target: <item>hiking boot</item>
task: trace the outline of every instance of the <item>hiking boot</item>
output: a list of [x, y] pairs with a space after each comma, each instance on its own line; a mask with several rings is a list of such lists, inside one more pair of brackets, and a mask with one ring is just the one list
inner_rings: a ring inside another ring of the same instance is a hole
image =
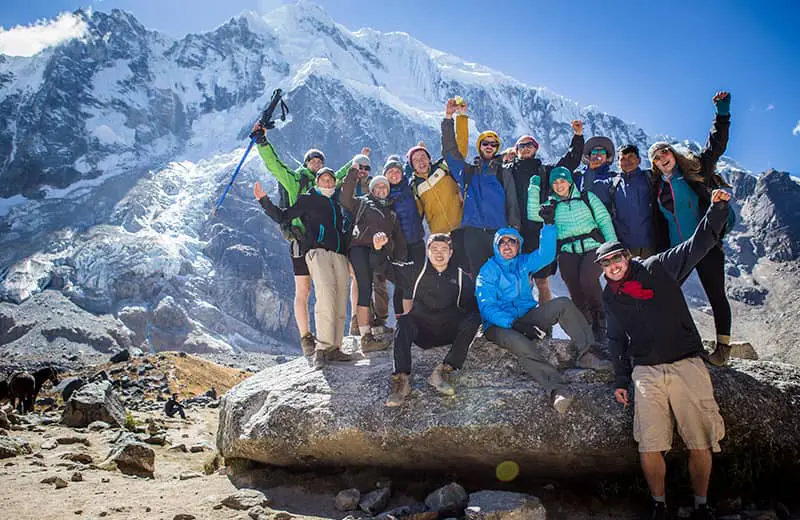
[[363, 353], [379, 351], [388, 348], [390, 341], [380, 340], [374, 336], [370, 331], [361, 337], [361, 350]]
[[651, 513], [648, 520], [667, 520], [667, 510], [665, 502], [659, 502], [653, 501], [651, 508]]
[[330, 349], [325, 352], [325, 358], [326, 362], [350, 362], [354, 360], [354, 357], [351, 355], [343, 353], [339, 348]]
[[350, 322], [349, 333], [350, 336], [359, 336], [360, 332], [359, 331], [357, 316], [354, 314], [351, 318]]
[[690, 520], [714, 520], [715, 516], [713, 512], [710, 507], [706, 504], [702, 504], [695, 508], [690, 517]]
[[314, 351], [313, 358], [313, 368], [316, 370], [320, 370], [325, 367], [326, 358], [326, 354], [324, 350], [318, 349]]
[[401, 406], [407, 396], [412, 392], [409, 383], [409, 375], [404, 373], [392, 374], [392, 390], [390, 395], [385, 404], [388, 407], [394, 407]]
[[451, 396], [455, 394], [454, 388], [448, 381], [450, 374], [453, 370], [448, 364], [439, 364], [434, 370], [428, 379], [428, 383], [436, 389], [440, 394]]
[[586, 352], [577, 360], [576, 365], [577, 368], [585, 369], [589, 369], [597, 371], [609, 371], [613, 370], [613, 366], [612, 362], [601, 358], [592, 352]]
[[390, 327], [383, 325], [377, 325], [372, 327], [370, 332], [374, 335], [385, 335], [394, 333], [394, 329]]
[[560, 414], [564, 414], [568, 409], [574, 400], [573, 394], [566, 390], [562, 389], [558, 389], [553, 391], [553, 406], [556, 411]]
[[301, 339], [301, 345], [302, 351], [304, 356], [310, 356], [314, 355], [316, 344], [316, 340], [314, 336], [308, 331]]
[[712, 365], [720, 367], [725, 366], [728, 362], [730, 357], [731, 347], [727, 345], [721, 343], [717, 343], [716, 348], [713, 353], [708, 356], [708, 360]]

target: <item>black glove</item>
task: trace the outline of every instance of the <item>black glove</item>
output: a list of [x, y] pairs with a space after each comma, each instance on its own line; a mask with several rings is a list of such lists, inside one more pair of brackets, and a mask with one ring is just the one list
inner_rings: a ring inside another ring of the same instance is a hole
[[541, 339], [545, 337], [545, 333], [534, 325], [523, 321], [520, 319], [516, 319], [512, 324], [512, 328], [517, 331], [521, 333], [530, 339], [536, 340]]
[[267, 144], [266, 131], [257, 123], [253, 128], [252, 132], [250, 134], [250, 138], [255, 138], [255, 143], [259, 145], [263, 145]]
[[551, 204], [545, 204], [540, 207], [539, 214], [545, 224], [550, 225], [554, 224], [555, 220], [555, 206]]

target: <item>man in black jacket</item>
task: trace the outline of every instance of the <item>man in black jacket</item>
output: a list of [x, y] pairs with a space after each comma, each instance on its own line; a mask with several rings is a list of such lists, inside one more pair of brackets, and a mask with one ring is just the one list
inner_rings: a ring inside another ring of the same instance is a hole
[[[555, 164], [544, 164], [536, 155], [539, 145], [532, 135], [523, 135], [516, 142], [515, 146], [516, 158], [503, 166], [511, 173], [514, 181], [520, 214], [521, 225], [520, 232], [523, 238], [523, 248], [521, 253], [526, 254], [534, 251], [539, 248], [539, 236], [543, 223], [537, 219], [529, 220], [527, 215], [528, 197], [528, 190], [531, 177], [539, 176], [541, 181], [540, 202], [545, 203], [550, 195], [549, 190], [550, 184], [549, 179], [550, 171], [557, 166], [562, 166], [571, 171], [575, 170], [580, 164], [584, 145], [583, 128], [582, 120], [575, 120], [570, 123], [574, 133], [567, 153]], [[555, 261], [534, 274], [533, 278], [538, 292], [538, 300], [541, 304], [553, 298], [549, 286], [549, 277], [555, 274], [557, 265]]]
[[730, 195], [722, 190], [714, 190], [711, 196], [711, 205], [691, 238], [662, 253], [644, 260], [632, 258], [631, 253], [618, 242], [607, 242], [597, 250], [596, 260], [603, 268], [607, 283], [603, 296], [608, 322], [608, 339], [615, 365], [616, 400], [627, 407], [629, 402], [628, 389], [632, 378], [635, 388], [634, 437], [639, 444], [640, 462], [653, 497], [653, 519], [666, 518], [665, 491], [666, 468], [663, 453], [671, 448], [674, 415], [678, 430], [689, 452], [689, 472], [695, 496], [695, 509], [692, 519], [714, 518], [705, 502], [712, 466], [711, 451], [720, 452], [719, 441], [724, 437], [724, 424], [714, 397], [710, 377], [702, 359], [705, 354], [700, 337], [680, 288], [680, 283], [719, 240], [727, 218]]
[[448, 381], [450, 372], [461, 368], [481, 323], [471, 278], [458, 267], [449, 265], [453, 251], [450, 236], [442, 233], [430, 235], [426, 248], [426, 260], [423, 265], [413, 262], [392, 262], [383, 248], [389, 238], [383, 233], [376, 233], [373, 238], [374, 253], [372, 258], [378, 272], [384, 272], [390, 281], [412, 294], [412, 311], [398, 318], [394, 346], [394, 368], [392, 378], [392, 392], [385, 405], [391, 407], [400, 406], [410, 391], [409, 377], [411, 370], [411, 344], [415, 343], [423, 349], [452, 344], [444, 362], [435, 368], [427, 382], [443, 395], [454, 395], [453, 385]]

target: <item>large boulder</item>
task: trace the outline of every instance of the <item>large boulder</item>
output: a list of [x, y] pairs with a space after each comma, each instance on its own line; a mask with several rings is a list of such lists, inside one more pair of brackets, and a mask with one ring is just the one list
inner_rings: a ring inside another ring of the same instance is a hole
[[95, 421], [101, 421], [120, 427], [124, 424], [125, 416], [125, 409], [114, 390], [110, 381], [106, 380], [85, 385], [72, 394], [65, 407], [61, 421], [65, 425], [71, 427], [85, 427]]
[[[414, 350], [413, 393], [401, 408], [386, 408], [383, 403], [390, 391], [391, 351], [379, 352], [356, 364], [332, 364], [321, 371], [311, 370], [302, 358], [264, 370], [230, 390], [222, 399], [217, 443], [233, 474], [251, 466], [250, 462], [301, 469], [329, 467], [381, 467], [387, 470], [426, 471], [451, 474], [456, 467], [462, 474], [494, 476], [498, 463], [508, 460], [517, 462], [522, 477], [577, 477], [602, 474], [630, 474], [639, 472], [637, 448], [632, 436], [633, 409], [620, 406], [614, 400], [611, 374], [571, 369], [564, 374], [577, 399], [564, 416], [552, 409], [549, 397], [520, 367], [514, 356], [480, 339], [471, 350], [464, 369], [458, 373], [455, 398], [442, 397], [426, 384], [425, 378], [446, 353], [446, 349]], [[730, 368], [710, 370], [727, 431], [721, 461], [728, 457], [758, 458], [773, 461], [795, 473], [800, 465], [800, 418], [795, 414], [800, 398], [800, 368], [779, 363], [733, 360]], [[555, 350], [568, 351], [563, 341], [554, 340]]]

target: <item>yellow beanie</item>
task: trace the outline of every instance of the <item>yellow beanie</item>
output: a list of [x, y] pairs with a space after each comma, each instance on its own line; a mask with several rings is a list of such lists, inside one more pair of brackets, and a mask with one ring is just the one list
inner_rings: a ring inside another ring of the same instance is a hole
[[497, 150], [499, 151], [502, 143], [498, 135], [493, 131], [485, 131], [480, 133], [477, 140], [476, 144], [476, 148], [479, 155], [480, 155], [480, 145], [482, 141], [488, 138], [492, 137], [498, 142], [498, 146]]

